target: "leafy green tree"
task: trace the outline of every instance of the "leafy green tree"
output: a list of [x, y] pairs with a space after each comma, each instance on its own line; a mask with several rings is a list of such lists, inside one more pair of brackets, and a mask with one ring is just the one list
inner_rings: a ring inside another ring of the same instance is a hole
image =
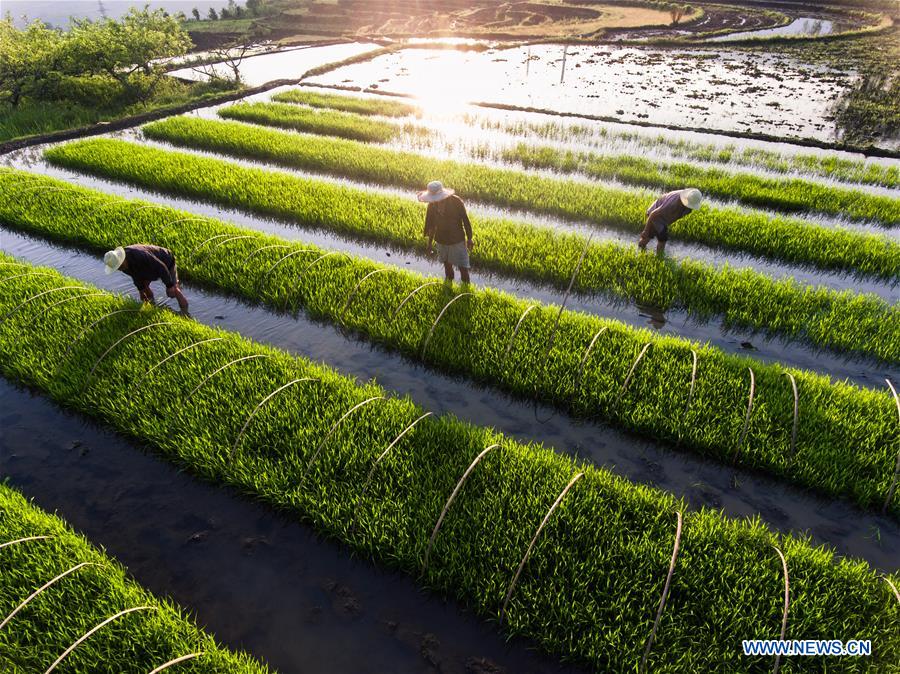
[[218, 20], [219, 17], [217, 12], [215, 8], [214, 7], [210, 7], [208, 13], [208, 18], [213, 21]]
[[0, 100], [4, 100], [14, 107], [18, 106], [23, 96], [41, 96], [55, 79], [54, 74], [58, 69], [62, 51], [63, 37], [59, 31], [50, 29], [43, 23], [37, 20], [31, 23], [23, 30], [18, 30], [14, 25], [11, 17], [8, 15], [0, 21]]
[[247, 11], [253, 16], [257, 16], [260, 12], [261, 6], [261, 0], [246, 0], [245, 6]]
[[194, 18], [194, 20], [199, 21], [200, 19], [200, 14], [199, 9], [196, 7], [192, 9], [192, 14]]

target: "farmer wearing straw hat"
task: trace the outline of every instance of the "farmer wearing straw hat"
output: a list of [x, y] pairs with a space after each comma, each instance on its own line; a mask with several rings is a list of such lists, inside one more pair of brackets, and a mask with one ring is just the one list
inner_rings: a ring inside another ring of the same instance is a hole
[[700, 207], [702, 200], [702, 193], [696, 189], [690, 188], [672, 191], [661, 196], [648, 208], [645, 227], [640, 236], [638, 246], [642, 251], [646, 249], [647, 244], [653, 237], [657, 238], [657, 254], [662, 255], [668, 238], [668, 229], [671, 224], [685, 215]]
[[166, 248], [147, 244], [137, 244], [117, 248], [104, 254], [105, 274], [111, 274], [118, 270], [130, 276], [138, 290], [140, 299], [145, 302], [154, 302], [154, 296], [149, 283], [161, 279], [166, 287], [166, 296], [177, 299], [181, 311], [187, 314], [188, 302], [181, 290], [174, 254]]
[[428, 183], [426, 190], [418, 194], [418, 200], [428, 204], [426, 215], [424, 235], [428, 241], [429, 254], [433, 253], [433, 243], [437, 244], [438, 258], [444, 265], [446, 279], [451, 282], [454, 278], [454, 266], [459, 268], [461, 280], [464, 284], [470, 283], [469, 268], [469, 252], [474, 246], [471, 224], [463, 202], [451, 189], [445, 188], [439, 180]]

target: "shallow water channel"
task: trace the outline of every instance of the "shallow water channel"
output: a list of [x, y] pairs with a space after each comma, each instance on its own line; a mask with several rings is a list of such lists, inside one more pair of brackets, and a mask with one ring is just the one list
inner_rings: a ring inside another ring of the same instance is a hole
[[[832, 544], [840, 554], [864, 558], [877, 568], [892, 571], [900, 566], [900, 525], [890, 519], [862, 511], [846, 503], [817, 497], [759, 475], [734, 469], [599, 424], [581, 421], [540, 407], [536, 412], [532, 404], [457, 378], [445, 376], [361, 340], [345, 336], [332, 325], [313, 321], [302, 315], [296, 318], [193, 287], [185, 286], [195, 320], [235, 331], [251, 338], [331, 366], [345, 374], [364, 380], [376, 379], [387, 390], [410, 396], [417, 404], [436, 413], [450, 413], [478, 425], [490, 426], [521, 441], [536, 441], [610, 469], [632, 481], [652, 485], [686, 498], [692, 506], [722, 508], [728, 516], [760, 516], [778, 531], [809, 532], [815, 542]], [[3, 250], [36, 264], [52, 266], [69, 275], [110, 290], [132, 292], [129, 279], [121, 274], [106, 276], [98, 257], [4, 231], [0, 235]]]

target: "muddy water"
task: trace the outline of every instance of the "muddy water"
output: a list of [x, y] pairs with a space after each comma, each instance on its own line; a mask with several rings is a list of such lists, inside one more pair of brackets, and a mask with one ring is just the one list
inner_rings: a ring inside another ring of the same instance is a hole
[[[598, 296], [572, 295], [567, 305], [571, 309], [622, 321], [629, 324], [712, 344], [727, 352], [748, 355], [765, 362], [779, 362], [825, 374], [839, 380], [846, 379], [862, 386], [883, 388], [885, 376], [900, 380], [900, 366], [891, 366], [866, 358], [857, 358], [813, 349], [800, 343], [756, 333], [750, 330], [730, 328], [717, 321], [699, 321], [680, 310], [661, 311], [655, 308]], [[10, 165], [126, 197], [144, 199], [228, 221], [289, 239], [299, 239], [331, 249], [344, 250], [352, 254], [430, 275], [437, 273], [434, 260], [384, 245], [367, 243], [340, 237], [326, 231], [301, 230], [287, 222], [264, 218], [240, 211], [220, 208], [206, 203], [171, 197], [57, 168], [44, 163], [40, 149], [31, 149], [7, 156]], [[563, 299], [560, 290], [517, 279], [479, 273], [475, 279], [477, 284], [502, 290], [522, 298], [557, 304]], [[869, 281], [853, 281], [843, 277], [834, 277], [837, 282], [858, 291], [872, 291], [890, 301], [897, 301], [894, 287]], [[586, 225], [579, 230], [582, 234], [596, 233], [596, 227]], [[622, 237], [622, 233], [610, 232], [610, 236]], [[824, 276], [816, 272], [816, 281]], [[482, 212], [476, 206], [472, 213]], [[503, 214], [487, 211], [491, 215]], [[764, 266], [762, 272], [771, 271]]]
[[794, 19], [790, 24], [774, 28], [752, 31], [741, 32], [710, 38], [706, 41], [713, 42], [725, 42], [750, 38], [761, 38], [780, 35], [801, 36], [820, 36], [827, 35], [835, 31], [835, 26], [833, 21], [825, 19], [809, 17], [802, 17]]
[[427, 108], [446, 109], [477, 101], [541, 108], [552, 107], [554, 111], [615, 117], [624, 120], [832, 141], [835, 137], [835, 126], [829, 115], [834, 101], [852, 82], [852, 74], [823, 67], [804, 65], [778, 54], [679, 50], [661, 50], [608, 46], [568, 46], [550, 44], [472, 52], [408, 49], [344, 67], [312, 79], [312, 83], [382, 89], [413, 95]]
[[[361, 340], [345, 337], [331, 325], [314, 322], [302, 316], [296, 319], [189, 286], [185, 288], [195, 320], [239, 332], [248, 337], [327, 364], [362, 381], [376, 378], [385, 389], [410, 396], [415, 402], [434, 413], [451, 413], [475, 424], [493, 427], [519, 440], [540, 442], [551, 448], [589, 460], [635, 482], [648, 484], [685, 497], [693, 507], [707, 506], [721, 508], [730, 516], [759, 516], [779, 531], [809, 532], [817, 543], [830, 543], [840, 554], [863, 558], [879, 569], [892, 570], [900, 567], [900, 524], [876, 515], [863, 512], [845, 503], [822, 499], [764, 477], [731, 468], [597, 424], [585, 422], [541, 408], [536, 411], [532, 405], [490, 389], [474, 386], [467, 380], [443, 376]], [[111, 290], [126, 290], [130, 282], [122, 275], [105, 276], [99, 258], [5, 232], [1, 233], [2, 249], [34, 263], [52, 266], [72, 276]], [[536, 420], [551, 418], [546, 424]]]
[[558, 664], [552, 658], [533, 652], [523, 640], [510, 643], [492, 626], [455, 606], [421, 592], [412, 579], [356, 559], [342, 546], [320, 539], [310, 528], [277, 516], [262, 505], [235, 497], [226, 490], [195, 481], [185, 473], [143, 452], [138, 446], [0, 378], [0, 474], [47, 511], [55, 511], [89, 539], [128, 567], [129, 574], [146, 588], [187, 608], [198, 622], [228, 646], [247, 650], [284, 674], [310, 672], [383, 673], [496, 673], [575, 674], [578, 670]]

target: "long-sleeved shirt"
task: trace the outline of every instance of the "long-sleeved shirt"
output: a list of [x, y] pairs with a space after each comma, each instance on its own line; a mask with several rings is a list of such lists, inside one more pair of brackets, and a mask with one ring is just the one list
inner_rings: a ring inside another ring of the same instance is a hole
[[665, 194], [658, 198], [647, 210], [648, 221], [658, 233], [666, 231], [669, 225], [690, 212], [690, 209], [683, 204], [680, 198], [681, 190], [677, 190]]
[[438, 202], [430, 203], [427, 208], [425, 226], [425, 236], [433, 239], [438, 243], [444, 245], [453, 245], [472, 238], [472, 227], [462, 200], [456, 194]]
[[124, 247], [127, 268], [121, 270], [130, 276], [139, 290], [143, 290], [152, 282], [160, 278], [168, 289], [177, 283], [177, 275], [175, 271], [175, 259], [173, 253], [165, 248], [147, 244], [137, 244]]

